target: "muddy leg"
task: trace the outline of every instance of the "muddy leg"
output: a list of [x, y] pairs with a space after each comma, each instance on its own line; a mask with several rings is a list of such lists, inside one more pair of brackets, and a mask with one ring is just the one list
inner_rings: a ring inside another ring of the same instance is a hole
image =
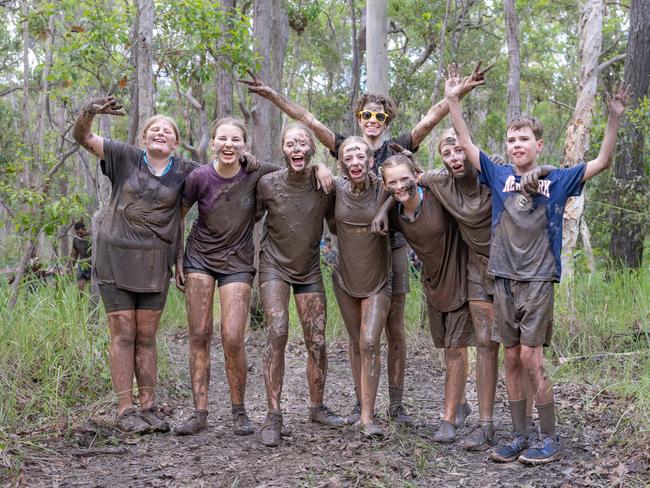
[[302, 325], [307, 353], [307, 378], [309, 387], [310, 407], [322, 406], [327, 373], [327, 357], [325, 333], [326, 323], [326, 293], [302, 293], [294, 296], [299, 317]]
[[266, 389], [268, 410], [279, 413], [281, 409], [281, 395], [284, 375], [285, 357], [285, 349], [288, 337], [289, 317], [288, 309], [290, 288], [288, 284], [280, 280], [271, 280], [260, 284], [260, 291], [267, 331], [267, 343], [264, 355], [264, 377]]
[[231, 397], [232, 405], [243, 405], [244, 401], [247, 375], [247, 361], [244, 340], [251, 293], [251, 286], [245, 283], [235, 282], [220, 287], [221, 323], [221, 332], [222, 344], [224, 351], [226, 371]]
[[467, 370], [468, 364], [466, 347], [450, 348], [445, 348], [445, 363], [446, 369], [444, 411], [443, 420], [455, 425], [457, 408], [463, 402], [467, 376]]
[[374, 408], [381, 369], [380, 344], [381, 334], [387, 320], [390, 298], [382, 292], [361, 300], [361, 324], [359, 344], [361, 355], [361, 414], [360, 421], [362, 425], [372, 423], [374, 418]]
[[133, 407], [132, 391], [134, 368], [136, 325], [135, 310], [125, 310], [107, 313], [110, 334], [109, 359], [113, 388], [118, 400], [118, 416], [126, 410]]
[[479, 407], [480, 422], [489, 422], [493, 421], [493, 415], [498, 369], [498, 356], [499, 344], [491, 340], [491, 333], [494, 320], [494, 315], [492, 303], [485, 301], [470, 301], [470, 307], [477, 345], [476, 378], [476, 382]]
[[544, 434], [551, 436], [555, 436], [554, 397], [552, 384], [546, 372], [545, 363], [542, 346], [532, 347], [521, 345], [521, 360], [523, 367], [528, 369], [531, 384], [535, 393], [536, 402], [540, 419], [540, 431]]
[[136, 310], [135, 366], [135, 374], [137, 379], [139, 395], [140, 409], [143, 410], [149, 409], [155, 406], [155, 389], [157, 381], [157, 356], [156, 337], [162, 310]]
[[390, 307], [385, 329], [387, 341], [387, 368], [389, 389], [390, 403], [391, 409], [399, 407], [402, 402], [402, 395], [404, 383], [406, 352], [406, 343], [404, 331], [404, 322], [405, 294], [391, 295]]
[[335, 294], [345, 326], [349, 336], [349, 346], [348, 350], [357, 400], [361, 401], [360, 395], [361, 389], [360, 379], [361, 373], [361, 358], [359, 345], [360, 341], [361, 311], [360, 300], [350, 296], [342, 290], [334, 282], [334, 288]]
[[185, 294], [189, 328], [189, 363], [193, 397], [196, 410], [207, 411], [208, 407], [208, 396], [211, 368], [210, 350], [213, 331], [213, 306], [215, 279], [210, 275], [199, 273], [187, 273], [186, 278], [186, 289]]

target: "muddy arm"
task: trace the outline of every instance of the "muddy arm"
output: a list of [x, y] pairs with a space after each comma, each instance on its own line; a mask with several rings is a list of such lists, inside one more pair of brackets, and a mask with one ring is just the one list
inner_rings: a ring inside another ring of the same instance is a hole
[[118, 115], [121, 116], [125, 114], [120, 103], [112, 97], [105, 97], [93, 99], [86, 104], [79, 114], [74, 124], [73, 135], [74, 139], [83, 147], [100, 159], [104, 159], [104, 152], [103, 148], [104, 142], [104, 138], [91, 132], [92, 123], [95, 115], [100, 114]]

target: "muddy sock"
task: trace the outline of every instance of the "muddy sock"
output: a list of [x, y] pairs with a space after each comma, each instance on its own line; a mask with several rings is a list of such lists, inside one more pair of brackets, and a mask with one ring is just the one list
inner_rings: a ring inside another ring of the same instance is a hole
[[389, 386], [389, 408], [396, 407], [402, 404], [403, 388], [395, 386]]
[[509, 401], [509, 405], [513, 424], [513, 430], [516, 435], [522, 436], [526, 438], [528, 437], [528, 427], [526, 419], [526, 399], [522, 399], [524, 400]]
[[540, 432], [545, 435], [551, 437], [555, 437], [555, 416], [554, 401], [541, 405], [537, 404], [537, 409], [539, 417], [540, 427]]

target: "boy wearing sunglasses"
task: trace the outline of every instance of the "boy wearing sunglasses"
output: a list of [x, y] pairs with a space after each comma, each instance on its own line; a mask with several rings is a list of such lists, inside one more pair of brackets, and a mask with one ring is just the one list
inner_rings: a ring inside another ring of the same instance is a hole
[[[397, 114], [397, 108], [390, 98], [377, 94], [365, 93], [358, 102], [354, 112], [364, 140], [373, 152], [373, 172], [378, 176], [380, 167], [387, 158], [396, 153], [391, 147], [391, 143], [396, 143], [403, 148], [411, 152], [416, 152], [419, 146], [432, 130], [449, 112], [447, 99], [443, 99], [431, 107], [427, 113], [410, 131], [395, 138], [384, 138], [384, 133]], [[406, 241], [400, 233], [391, 231], [390, 237], [392, 252], [392, 289], [390, 309], [385, 328], [388, 346], [387, 367], [389, 390], [389, 415], [392, 420], [401, 424], [410, 424], [411, 420], [402, 405], [406, 355], [406, 344], [404, 332], [404, 319], [405, 295], [409, 291]], [[329, 149], [333, 157], [338, 158], [339, 147], [349, 134], [344, 135], [336, 133], [317, 120], [315, 116], [303, 107], [289, 100], [265, 84], [249, 71], [252, 80], [238, 80], [248, 86], [249, 92], [256, 94], [272, 102], [291, 118], [302, 123], [311, 129], [322, 144]], [[485, 71], [481, 71], [479, 64], [471, 75], [463, 81], [463, 96], [485, 82]], [[360, 405], [357, 394], [357, 403], [347, 421], [354, 424], [360, 417]], [[462, 423], [466, 414], [464, 410], [459, 412], [456, 421]]]

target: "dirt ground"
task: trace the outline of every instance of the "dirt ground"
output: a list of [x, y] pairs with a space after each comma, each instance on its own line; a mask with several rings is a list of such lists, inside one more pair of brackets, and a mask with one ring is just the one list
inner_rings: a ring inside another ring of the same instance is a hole
[[[589, 385], [564, 384], [556, 387], [560, 434], [566, 442], [567, 453], [564, 459], [543, 467], [527, 467], [517, 463], [498, 465], [489, 460], [486, 453], [468, 453], [453, 445], [443, 446], [429, 441], [441, 418], [444, 374], [430, 341], [423, 333], [409, 339], [405, 400], [408, 411], [417, 419], [418, 427], [411, 430], [401, 430], [386, 422], [387, 388], [385, 373], [380, 386], [376, 411], [390, 435], [382, 441], [367, 441], [350, 428], [328, 429], [309, 422], [307, 408], [307, 390], [304, 368], [306, 358], [302, 342], [295, 337], [288, 345], [283, 403], [284, 424], [290, 433], [278, 448], [265, 448], [258, 443], [255, 436], [237, 437], [232, 434], [229, 398], [224, 374], [222, 350], [218, 340], [214, 343], [209, 427], [197, 436], [179, 437], [172, 435], [129, 436], [116, 432], [112, 427], [113, 407], [93, 415], [93, 419], [69, 437], [54, 442], [50, 449], [25, 456], [18, 485], [33, 487], [308, 487], [407, 486], [430, 487], [479, 487], [524, 486], [529, 487], [646, 486], [650, 483], [649, 452], [630, 451], [612, 442], [620, 417], [613, 414], [612, 402], [619, 401]], [[183, 332], [166, 338], [175, 379], [160, 385], [160, 399], [172, 425], [192, 411], [187, 366], [187, 337]], [[329, 370], [325, 402], [338, 413], [347, 414], [354, 403], [345, 342], [329, 344]], [[249, 371], [246, 399], [249, 414], [257, 429], [263, 421], [266, 405], [261, 366], [264, 333], [253, 330], [247, 340]], [[506, 436], [509, 423], [504, 385], [501, 377], [497, 396], [496, 421], [501, 439]], [[472, 370], [466, 394], [474, 410], [461, 434], [465, 434], [479, 421], [473, 377]], [[90, 448], [112, 450], [112, 454], [85, 456]]]

